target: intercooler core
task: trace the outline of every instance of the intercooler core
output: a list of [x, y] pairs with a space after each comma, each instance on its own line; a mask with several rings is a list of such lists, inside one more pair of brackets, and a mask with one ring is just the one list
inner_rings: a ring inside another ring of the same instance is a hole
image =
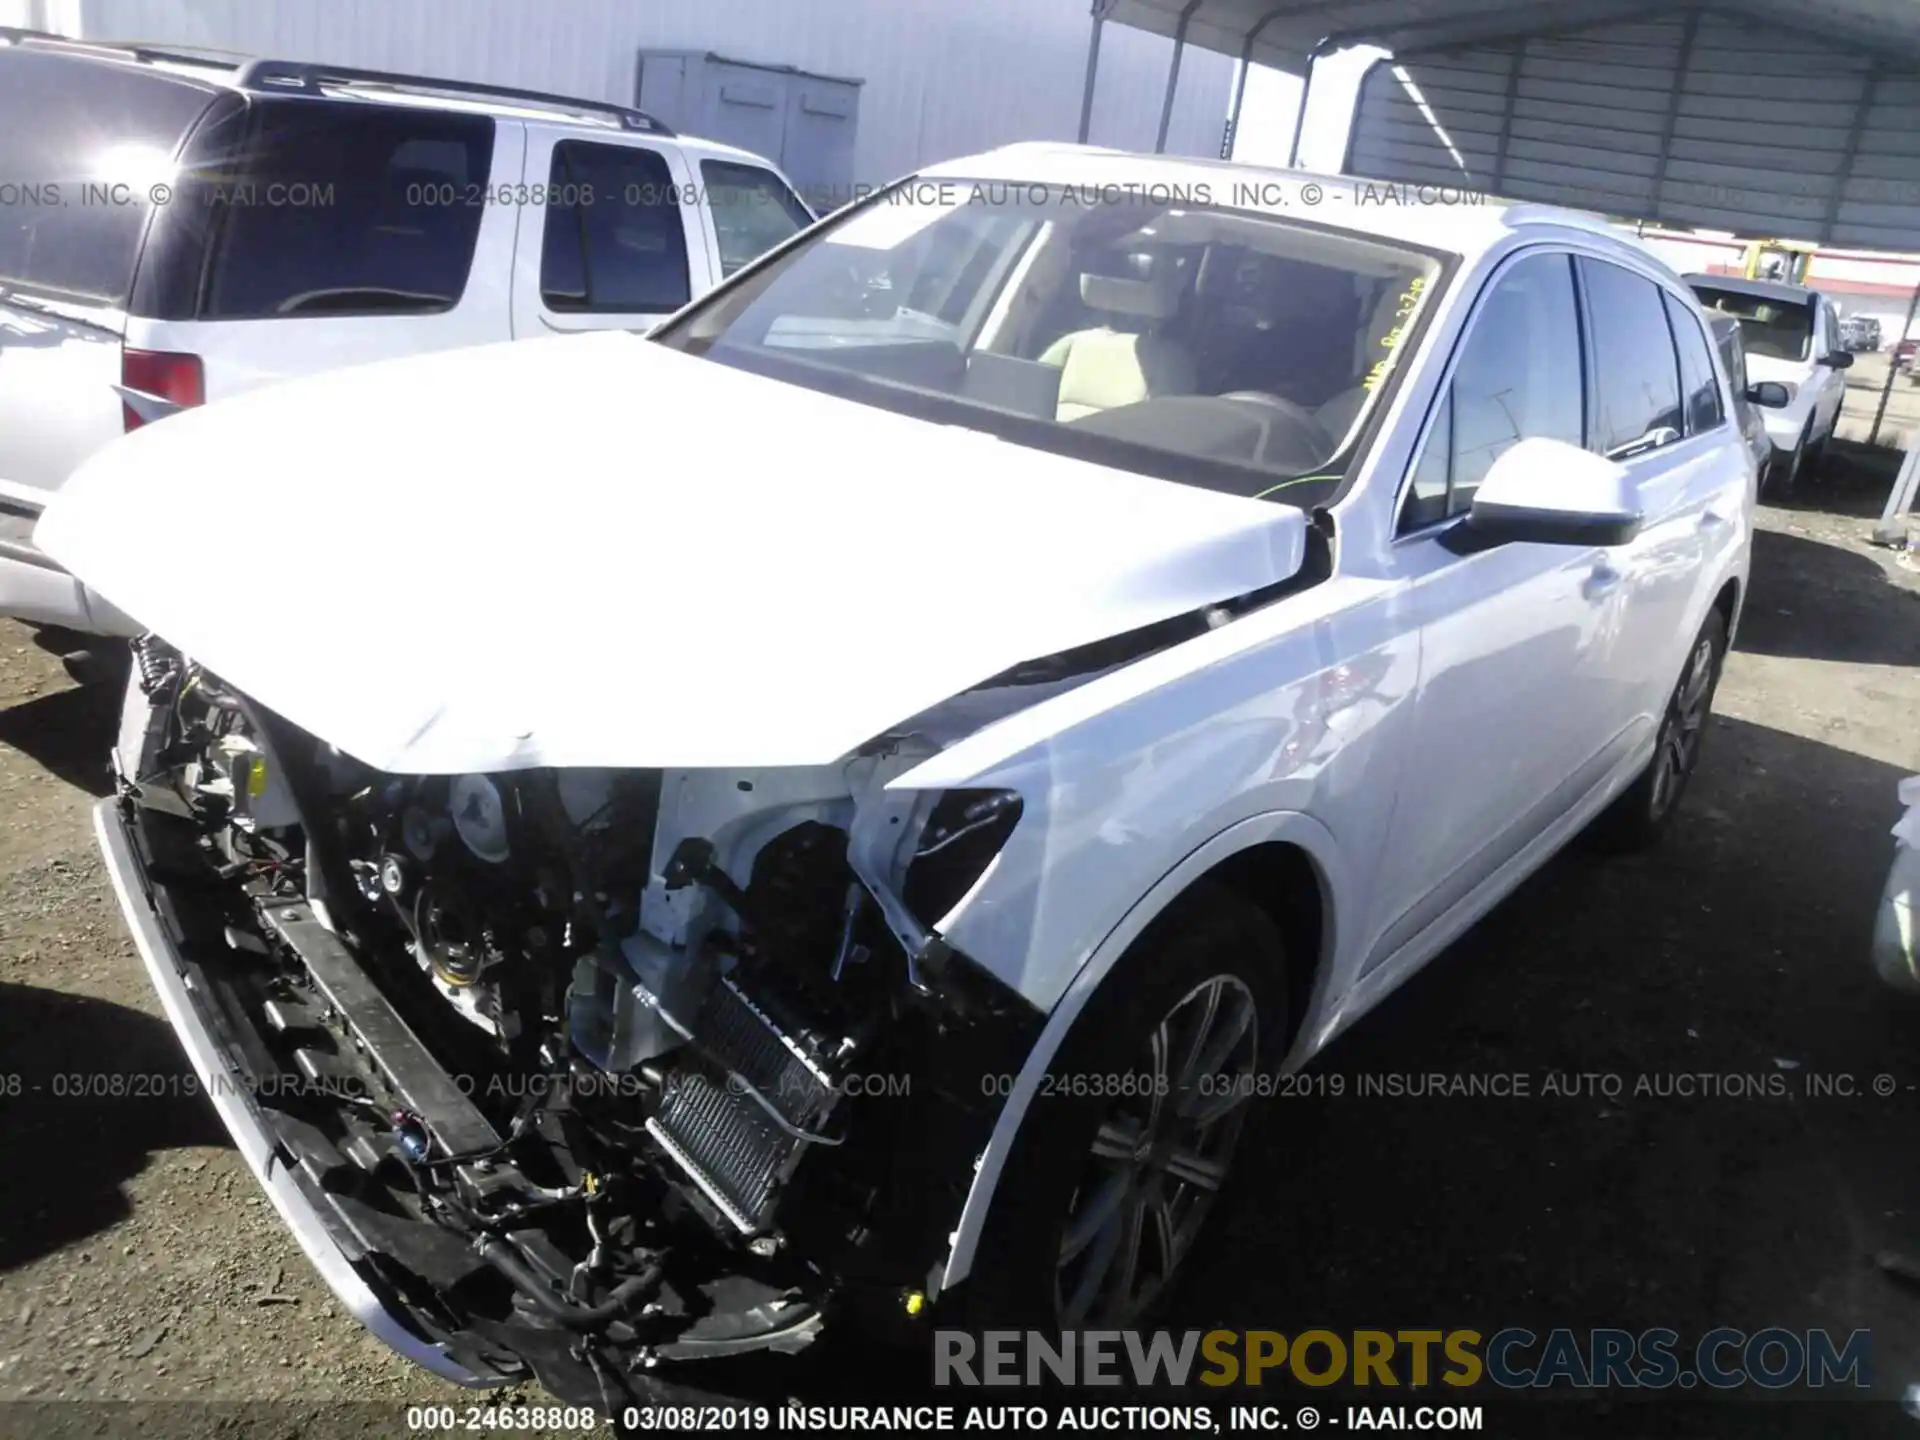
[[834, 1081], [729, 978], [717, 980], [686, 1033], [692, 1044], [666, 1076], [665, 1096], [646, 1128], [712, 1202], [743, 1232], [754, 1233], [766, 1225], [778, 1187], [789, 1177], [807, 1145], [819, 1138], [837, 1097]]

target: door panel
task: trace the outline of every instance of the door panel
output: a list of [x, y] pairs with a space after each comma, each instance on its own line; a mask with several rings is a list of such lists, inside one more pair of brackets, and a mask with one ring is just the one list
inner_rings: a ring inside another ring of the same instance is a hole
[[1379, 928], [1364, 968], [1372, 969], [1456, 903], [1534, 838], [1570, 801], [1555, 799], [1592, 780], [1613, 730], [1595, 661], [1617, 619], [1620, 592], [1604, 552], [1595, 547], [1514, 543], [1472, 552], [1458, 542], [1473, 493], [1493, 462], [1518, 440], [1543, 436], [1580, 444], [1586, 431], [1581, 336], [1570, 256], [1532, 250], [1502, 268], [1481, 295], [1412, 469], [1391, 564], [1421, 635], [1420, 683], [1411, 726], [1412, 749], [1377, 884]]
[[715, 64], [712, 77], [715, 86], [713, 138], [773, 159], [781, 157], [788, 127], [787, 111], [790, 101], [788, 76], [745, 68]]
[[808, 76], [797, 78], [790, 93], [783, 145], [778, 155], [781, 166], [809, 196], [818, 196], [814, 207], [824, 211], [844, 202], [853, 176], [853, 153], [858, 120], [859, 86], [850, 83]]
[[[1650, 736], [1669, 689], [1667, 656], [1677, 656], [1692, 636], [1682, 633], [1700, 560], [1701, 457], [1714, 446], [1686, 439], [1689, 429], [1711, 429], [1707, 398], [1698, 393], [1711, 366], [1697, 322], [1669, 304], [1662, 288], [1635, 271], [1589, 256], [1577, 262], [1584, 295], [1598, 427], [1589, 447], [1624, 464], [1635, 480], [1644, 523], [1634, 539], [1607, 552], [1607, 564], [1616, 581], [1591, 662], [1608, 740], [1629, 747]], [[1692, 326], [1692, 344], [1684, 367], [1675, 342], [1675, 320]]]
[[1388, 921], [1368, 960], [1370, 969], [1437, 918], [1528, 843], [1554, 816], [1541, 813], [1544, 802], [1565, 788], [1590, 785], [1605, 742], [1594, 719], [1599, 708], [1592, 661], [1605, 642], [1615, 601], [1589, 593], [1603, 555], [1595, 548], [1513, 544], [1463, 557], [1448, 552], [1445, 533], [1404, 543], [1396, 557], [1421, 633], [1421, 678], [1412, 725], [1413, 757], [1402, 783], [1379, 892]]

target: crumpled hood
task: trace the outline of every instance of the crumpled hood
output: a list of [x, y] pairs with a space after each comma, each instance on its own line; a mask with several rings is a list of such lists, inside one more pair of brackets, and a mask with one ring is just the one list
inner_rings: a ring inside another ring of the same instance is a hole
[[614, 333], [497, 345], [370, 365], [279, 384], [148, 426], [106, 448], [72, 477], [37, 526], [37, 543], [118, 607], [287, 719], [374, 767], [400, 773], [453, 773], [543, 766], [690, 767], [828, 764], [899, 722], [1018, 663], [1100, 639], [1289, 578], [1302, 564], [1305, 518], [1294, 509], [1109, 470], [803, 390]]

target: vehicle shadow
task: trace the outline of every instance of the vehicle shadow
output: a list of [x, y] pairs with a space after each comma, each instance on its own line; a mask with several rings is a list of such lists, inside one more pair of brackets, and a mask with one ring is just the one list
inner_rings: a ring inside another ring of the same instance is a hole
[[166, 1021], [120, 1005], [34, 986], [0, 983], [0, 1274], [107, 1229], [127, 1218], [131, 1208], [121, 1187], [158, 1151], [186, 1146], [225, 1146], [228, 1140]]
[[1874, 1330], [1876, 1356], [1920, 1356], [1920, 1305], [1875, 1269], [1876, 1251], [1920, 1249], [1920, 1009], [1879, 986], [1867, 957], [1874, 914], [1891, 855], [1899, 768], [1770, 728], [1720, 717], [1677, 825], [1653, 854], [1612, 860], [1569, 849], [1335, 1045], [1263, 1117], [1269, 1129], [1237, 1176], [1240, 1197], [1178, 1298], [1179, 1327], [1527, 1327], [1668, 1326], [1694, 1339], [1715, 1325]]
[[1780, 509], [1865, 519], [1877, 518], [1883, 510], [1902, 463], [1903, 453], [1895, 448], [1836, 439], [1831, 442], [1816, 474], [1809, 475], [1788, 497], [1769, 497], [1768, 504]]
[[1751, 588], [1734, 648], [1745, 653], [1903, 667], [1920, 665], [1920, 593], [1897, 586], [1877, 560], [1835, 544], [1773, 530], [1754, 531]]
[[98, 798], [110, 794], [113, 787], [108, 753], [114, 741], [120, 694], [105, 686], [79, 686], [46, 694], [0, 710], [0, 743], [22, 752], [64, 782]]

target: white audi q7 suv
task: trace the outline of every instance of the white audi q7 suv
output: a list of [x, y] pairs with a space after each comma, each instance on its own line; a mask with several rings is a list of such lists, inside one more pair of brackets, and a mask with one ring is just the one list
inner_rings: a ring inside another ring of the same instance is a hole
[[1755, 473], [1698, 302], [1674, 272], [1597, 221], [1535, 207], [1364, 208], [1343, 180], [1057, 146], [1022, 146], [937, 167], [805, 231], [655, 331], [475, 349], [337, 372], [222, 401], [122, 439], [83, 467], [39, 524], [39, 543], [151, 632], [141, 642], [99, 834], [129, 924], [198, 1076], [283, 1217], [343, 1301], [399, 1351], [466, 1384], [534, 1376], [562, 1397], [607, 1404], [700, 1357], [803, 1346], [825, 1329], [988, 1322], [1059, 1329], [1133, 1324], [1169, 1291], [1251, 1134], [1284, 1126], [1264, 1082], [1300, 1066], [1584, 829], [1622, 845], [1659, 836], [1690, 779], [1747, 578]]

